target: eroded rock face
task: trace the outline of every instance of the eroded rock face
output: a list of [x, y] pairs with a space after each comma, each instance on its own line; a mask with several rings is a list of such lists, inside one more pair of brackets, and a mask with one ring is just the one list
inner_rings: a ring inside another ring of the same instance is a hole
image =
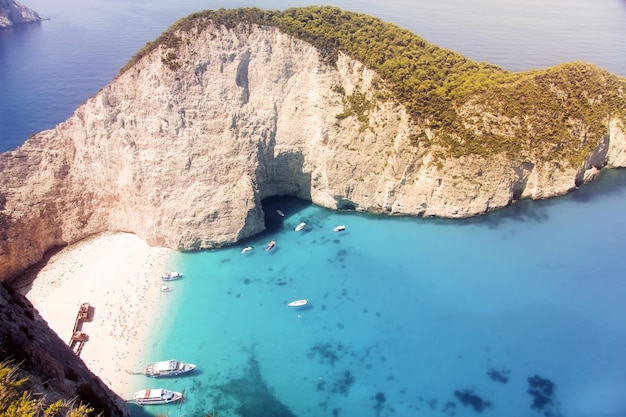
[[[609, 134], [578, 170], [553, 163], [512, 162], [504, 157], [486, 159], [475, 157], [440, 159], [428, 148], [410, 145], [411, 122], [404, 108], [393, 101], [377, 98], [377, 74], [345, 56], [340, 56], [336, 68], [325, 64], [314, 47], [273, 29], [245, 25], [231, 30], [213, 27], [197, 33], [183, 33], [176, 51], [161, 46], [146, 56], [76, 110], [75, 114], [56, 128], [33, 136], [20, 149], [0, 155], [0, 278], [12, 277], [41, 258], [52, 246], [68, 244], [104, 230], [132, 231], [151, 244], [184, 250], [209, 248], [232, 243], [264, 230], [261, 199], [275, 195], [293, 195], [327, 208], [442, 217], [466, 217], [503, 207], [520, 198], [544, 198], [564, 193], [591, 179], [604, 165], [622, 166], [626, 163], [623, 124], [613, 120]], [[337, 118], [344, 110], [344, 97], [360, 91], [373, 103], [365, 123], [355, 117]]]
[[17, 24], [36, 22], [40, 22], [42, 19], [36, 12], [16, 1], [12, 0], [0, 0], [0, 29], [11, 27]]
[[50, 403], [60, 400], [70, 401], [77, 398], [80, 403], [91, 406], [97, 414], [114, 417], [126, 417], [130, 415], [123, 400], [114, 393], [97, 377], [91, 373], [83, 362], [49, 327], [29, 301], [20, 294], [0, 283], [0, 359], [9, 359], [20, 368], [21, 377], [28, 377], [26, 387], [30, 393], [45, 395], [46, 401]]

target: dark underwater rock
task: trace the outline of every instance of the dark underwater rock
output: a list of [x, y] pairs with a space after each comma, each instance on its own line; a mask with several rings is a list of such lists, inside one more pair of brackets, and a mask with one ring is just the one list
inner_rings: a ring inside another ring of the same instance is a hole
[[487, 371], [487, 376], [494, 381], [499, 382], [504, 384], [508, 382], [510, 373], [509, 369], [505, 369], [497, 370], [493, 368], [492, 368]]
[[[263, 379], [260, 370], [259, 364], [254, 354], [252, 354], [248, 362], [248, 366], [245, 370], [242, 377], [232, 379], [226, 383], [212, 388], [219, 393], [221, 403], [217, 405], [220, 412], [229, 415], [228, 412], [244, 417], [257, 417], [261, 416], [284, 417], [295, 417], [292, 411], [276, 397]], [[224, 403], [230, 405], [235, 409], [229, 410], [225, 409]]]
[[472, 390], [467, 389], [462, 391], [456, 390], [454, 393], [455, 397], [466, 407], [472, 407], [476, 412], [480, 413], [486, 410], [486, 409], [493, 408], [493, 404], [489, 401], [486, 400], [475, 394]]
[[531, 409], [543, 412], [543, 415], [547, 417], [555, 417], [559, 415], [558, 408], [559, 404], [556, 400], [555, 395], [556, 387], [555, 383], [548, 379], [537, 375], [527, 378], [529, 386], [527, 392], [532, 398]]

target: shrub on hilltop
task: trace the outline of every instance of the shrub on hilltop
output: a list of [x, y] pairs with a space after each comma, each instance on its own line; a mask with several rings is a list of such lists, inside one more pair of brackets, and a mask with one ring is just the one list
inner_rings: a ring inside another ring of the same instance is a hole
[[[180, 33], [199, 33], [211, 24], [228, 28], [245, 28], [255, 24], [273, 27], [315, 46], [325, 61], [331, 65], [335, 64], [339, 53], [343, 52], [377, 72], [381, 78], [381, 84], [391, 97], [406, 107], [415, 125], [411, 140], [414, 145], [436, 146], [440, 155], [456, 157], [473, 154], [484, 156], [505, 153], [511, 158], [544, 160], [558, 158], [576, 167], [607, 131], [607, 122], [611, 116], [626, 117], [626, 80], [591, 65], [582, 63], [565, 64], [539, 71], [512, 73], [494, 65], [470, 60], [457, 53], [433, 45], [407, 30], [368, 15], [346, 11], [330, 6], [312, 6], [275, 11], [251, 8], [208, 10], [195, 13], [178, 21], [158, 38], [139, 51], [121, 71], [125, 71], [143, 56], [159, 46], [171, 51], [180, 45]], [[165, 55], [169, 69], [177, 70], [181, 67]]]

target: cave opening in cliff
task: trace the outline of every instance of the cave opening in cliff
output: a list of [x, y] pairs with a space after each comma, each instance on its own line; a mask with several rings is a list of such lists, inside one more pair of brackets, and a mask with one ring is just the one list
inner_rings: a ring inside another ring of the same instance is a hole
[[307, 201], [291, 196], [271, 196], [262, 200], [261, 203], [264, 214], [265, 227], [267, 232], [274, 232], [283, 229], [286, 221], [295, 218], [299, 222], [298, 217], [298, 213], [310, 206], [311, 202]]

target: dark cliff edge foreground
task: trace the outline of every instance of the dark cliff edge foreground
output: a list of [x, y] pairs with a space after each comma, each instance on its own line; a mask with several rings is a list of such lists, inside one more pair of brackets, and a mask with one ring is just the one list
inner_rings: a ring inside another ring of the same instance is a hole
[[198, 12], [182, 19], [137, 53], [113, 81], [79, 107], [71, 117], [53, 129], [35, 134], [20, 148], [0, 155], [0, 281], [12, 278], [42, 259], [46, 252], [104, 231], [133, 232], [150, 244], [182, 250], [198, 250], [231, 244], [265, 230], [261, 200], [270, 196], [291, 195], [330, 209], [413, 216], [463, 218], [506, 207], [521, 198], [539, 199], [562, 195], [595, 178], [603, 167], [626, 167], [626, 80], [590, 64], [575, 62], [541, 70], [512, 73], [490, 64], [474, 62], [454, 52], [434, 46], [413, 33], [370, 16], [328, 7], [305, 7], [272, 12], [255, 8]]
[[[51, 329], [28, 300], [5, 284], [0, 282], [0, 362], [4, 364], [8, 361], [18, 368], [17, 378], [28, 378], [21, 388], [25, 389], [32, 395], [34, 400], [42, 400], [44, 404], [49, 405], [60, 400], [67, 404], [72, 404], [77, 407], [81, 404], [93, 409], [93, 415], [117, 417], [125, 417], [130, 415], [124, 401], [108, 388], [99, 378], [92, 374], [83, 362]], [[7, 386], [3, 385], [1, 402], [7, 401]], [[1, 403], [0, 409], [8, 405]]]
[[42, 22], [42, 18], [34, 11], [14, 0], [0, 0], [0, 29], [12, 27], [19, 24]]

